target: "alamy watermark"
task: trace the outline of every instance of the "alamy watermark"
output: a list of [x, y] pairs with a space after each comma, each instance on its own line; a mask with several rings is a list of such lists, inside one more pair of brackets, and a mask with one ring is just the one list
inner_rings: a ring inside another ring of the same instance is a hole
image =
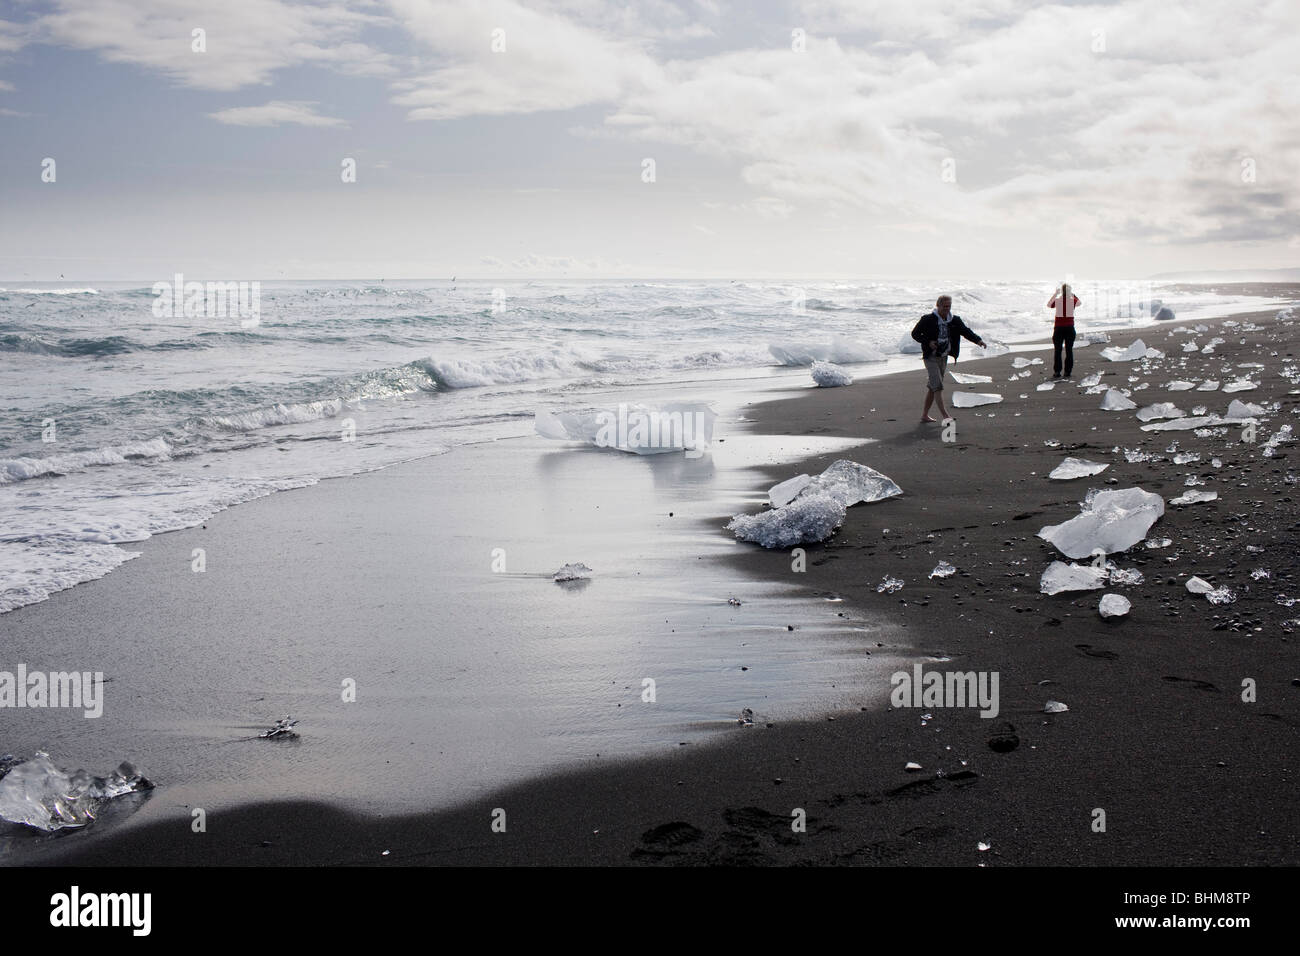
[[103, 712], [103, 672], [54, 672], [28, 671], [27, 665], [19, 663], [15, 672], [0, 671], [0, 708], [66, 708], [83, 709], [85, 718], [99, 718]]
[[597, 429], [594, 442], [597, 446], [633, 450], [683, 449], [687, 458], [701, 458], [708, 443], [708, 414], [700, 410], [676, 410], [647, 409], [620, 403], [616, 411], [602, 410], [596, 414]]
[[151, 311], [156, 318], [216, 318], [239, 319], [242, 328], [256, 327], [260, 321], [260, 281], [185, 281], [183, 273], [176, 273], [171, 281], [155, 282], [151, 288], [155, 298]]
[[979, 708], [981, 718], [993, 718], [999, 714], [999, 672], [947, 672], [933, 671], [925, 672], [921, 663], [916, 663], [912, 672], [898, 671], [891, 676], [890, 704], [899, 708]]

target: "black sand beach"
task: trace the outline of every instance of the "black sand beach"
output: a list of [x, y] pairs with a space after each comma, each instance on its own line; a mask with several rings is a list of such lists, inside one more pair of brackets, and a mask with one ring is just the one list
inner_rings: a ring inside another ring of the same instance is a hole
[[[1231, 398], [1279, 407], [1248, 446], [1237, 433], [1199, 439], [1194, 432], [1143, 432], [1133, 412], [1100, 412], [1100, 398], [1071, 383], [1035, 391], [1050, 371], [1050, 350], [979, 360], [973, 347], [957, 369], [993, 376], [993, 383], [955, 388], [1003, 394], [1002, 404], [957, 410], [957, 441], [941, 442], [937, 425], [920, 426], [921, 368], [836, 389], [805, 389], [748, 411], [762, 433], [876, 438], [864, 448], [766, 469], [770, 484], [847, 456], [888, 474], [905, 490], [902, 497], [850, 509], [844, 527], [824, 545], [809, 547], [807, 573], [792, 574], [790, 554], [738, 546], [732, 567], [738, 580], [792, 584], [840, 598], [845, 626], [885, 627], [861, 655], [917, 655], [928, 667], [1000, 674], [1000, 714], [984, 720], [975, 709], [889, 709], [887, 676], [849, 688], [849, 704], [812, 720], [759, 722], [654, 758], [602, 763], [468, 799], [454, 810], [370, 815], [321, 801], [266, 801], [226, 809], [202, 837], [192, 833], [183, 807], [170, 818], [51, 840], [35, 863], [55, 865], [400, 865], [851, 864], [974, 866], [1294, 865], [1300, 862], [1296, 765], [1300, 752], [1300, 668], [1294, 637], [1296, 610], [1276, 603], [1300, 589], [1292, 444], [1262, 458], [1262, 442], [1300, 409], [1295, 383], [1279, 373], [1295, 364], [1294, 323], [1269, 312], [1233, 317], [1259, 332], [1209, 321], [1206, 335], [1173, 334], [1178, 320], [1114, 338], [1120, 347], [1139, 337], [1166, 354], [1147, 368], [1102, 360], [1098, 344], [1077, 351], [1074, 378], [1101, 371], [1104, 384], [1130, 388], [1139, 406], [1166, 401], [1222, 413]], [[1039, 593], [1039, 575], [1057, 555], [1035, 532], [1073, 516], [1088, 487], [1140, 487], [1169, 499], [1181, 493], [1186, 475], [1201, 476], [1218, 501], [1168, 508], [1150, 535], [1173, 539], [1170, 547], [1111, 556], [1120, 567], [1140, 569], [1144, 584], [1113, 589], [1134, 603], [1128, 618], [1106, 623], [1096, 613], [1101, 591], [1048, 597]], [[1227, 379], [1223, 367], [1260, 362], [1254, 392], [1170, 392], [1160, 387], [1172, 379]], [[1045, 477], [1068, 454], [1110, 464], [1100, 477], [1062, 482]], [[1237, 602], [1218, 607], [1184, 588], [1190, 574], [1233, 589]], [[1029, 377], [1007, 382], [1015, 355], [1046, 358]], [[1180, 350], [1189, 337], [1203, 345], [1212, 334], [1226, 339], [1211, 355]], [[1173, 441], [1202, 460], [1175, 466], [1166, 450]], [[1159, 459], [1129, 464], [1116, 448], [1142, 448]], [[813, 621], [777, 621], [791, 642]], [[959, 568], [950, 579], [927, 578], [940, 559]], [[886, 574], [905, 581], [894, 594], [875, 590]], [[287, 552], [317, 546], [306, 538], [282, 543]], [[1246, 678], [1258, 686], [1255, 703], [1241, 699]], [[1064, 701], [1067, 713], [1044, 714], [1047, 700]], [[498, 807], [507, 813], [505, 833], [491, 827]], [[806, 812], [806, 833], [790, 827], [798, 809]], [[89, 586], [112, 590], [113, 576]]]

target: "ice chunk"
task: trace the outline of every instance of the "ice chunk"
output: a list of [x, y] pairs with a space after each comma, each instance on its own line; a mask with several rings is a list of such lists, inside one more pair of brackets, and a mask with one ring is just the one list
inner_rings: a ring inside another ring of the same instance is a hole
[[1099, 463], [1072, 457], [1068, 457], [1049, 474], [1048, 478], [1060, 480], [1067, 480], [1091, 476], [1100, 473], [1110, 466], [1106, 463]]
[[838, 366], [828, 362], [814, 361], [810, 369], [812, 377], [816, 385], [820, 387], [838, 387], [852, 385], [854, 380], [848, 372]]
[[1259, 405], [1234, 399], [1230, 402], [1224, 419], [1229, 420], [1238, 420], [1265, 415], [1266, 409]]
[[1214, 588], [1211, 584], [1196, 576], [1192, 576], [1187, 581], [1185, 586], [1188, 591], [1195, 594], [1205, 594], [1210, 592]]
[[929, 578], [944, 578], [952, 576], [957, 570], [955, 566], [942, 559], [930, 574]]
[[1014, 368], [1019, 369], [1023, 369], [1035, 365], [1042, 365], [1044, 361], [1040, 358], [1029, 359], [1024, 357], [1016, 357], [1012, 363]]
[[1042, 594], [1053, 595], [1068, 591], [1093, 590], [1103, 587], [1107, 583], [1108, 573], [1106, 569], [1087, 565], [1067, 564], [1060, 561], [1053, 561], [1040, 577], [1040, 590]]
[[1141, 426], [1143, 431], [1163, 431], [1201, 429], [1206, 427], [1229, 424], [1238, 425], [1253, 423], [1254, 419], [1244, 419], [1229, 421], [1216, 415], [1189, 417], [1167, 421], [1153, 423]]
[[278, 720], [267, 730], [257, 735], [260, 739], [296, 739], [299, 735], [293, 729], [299, 721], [287, 716]]
[[1277, 446], [1284, 442], [1288, 442], [1292, 440], [1292, 426], [1288, 424], [1280, 426], [1282, 427], [1268, 439], [1263, 448], [1261, 453], [1266, 457], [1270, 457], [1275, 454]]
[[1145, 538], [1149, 529], [1164, 512], [1165, 506], [1162, 496], [1134, 488], [1089, 492], [1079, 515], [1061, 524], [1043, 527], [1038, 534], [1068, 557], [1077, 559], [1087, 557], [1099, 550], [1109, 553], [1126, 550]]
[[1069, 709], [1067, 705], [1061, 702], [1050, 700], [1044, 706], [1044, 713], [1059, 713], [1068, 712]]
[[817, 477], [811, 480], [800, 496], [811, 494], [826, 494], [840, 501], [846, 507], [861, 503], [870, 503], [902, 494], [902, 489], [889, 477], [867, 466], [849, 460], [839, 459], [831, 465]]
[[[849, 339], [841, 335], [834, 335], [829, 343], [791, 342], [769, 344], [768, 349], [775, 360], [783, 366], [808, 367], [817, 361], [843, 364], [877, 362], [886, 360], [886, 356], [875, 348]], [[906, 335], [900, 345], [900, 352], [920, 352], [920, 345]]]
[[1160, 419], [1172, 419], [1185, 417], [1185, 413], [1172, 403], [1157, 403], [1140, 409], [1137, 413], [1137, 417], [1144, 422]]
[[1168, 547], [1172, 544], [1172, 540], [1168, 538], [1149, 538], [1144, 542], [1144, 546], [1148, 549], [1159, 549]]
[[587, 579], [594, 573], [593, 569], [580, 562], [566, 564], [553, 573], [553, 580], [561, 583]]
[[1198, 391], [1214, 391], [1219, 389], [1220, 383], [1216, 380], [1204, 380], [1197, 388]]
[[702, 454], [711, 441], [717, 415], [707, 404], [673, 402], [656, 405], [623, 402], [616, 406], [569, 412], [555, 412], [540, 410], [535, 413], [535, 432], [545, 438], [581, 442], [638, 454], [657, 454], [684, 451], [695, 455]]
[[1010, 352], [1010, 347], [1004, 343], [990, 339], [985, 339], [985, 348], [982, 355], [989, 357], [1004, 355]]
[[1176, 498], [1170, 499], [1169, 503], [1172, 505], [1187, 505], [1197, 503], [1212, 501], [1218, 498], [1217, 492], [1191, 490]]
[[1128, 614], [1131, 609], [1131, 601], [1120, 595], [1111, 593], [1103, 595], [1099, 603], [1099, 613], [1102, 618], [1108, 619], [1122, 617]]
[[799, 544], [820, 542], [830, 537], [842, 523], [846, 514], [846, 505], [838, 498], [825, 492], [813, 494], [806, 491], [785, 506], [753, 515], [736, 515], [725, 527], [733, 531], [738, 539], [750, 541], [767, 548], [786, 548]]
[[966, 408], [998, 403], [1004, 399], [1002, 395], [994, 393], [978, 393], [955, 391], [951, 395], [952, 406], [959, 408]]
[[1237, 379], [1223, 384], [1222, 391], [1225, 393], [1232, 393], [1253, 390], [1257, 388], [1259, 384], [1247, 379]]
[[1207, 599], [1211, 604], [1219, 605], [1231, 603], [1235, 602], [1237, 598], [1235, 593], [1230, 589], [1226, 587], [1219, 587], [1205, 594]]
[[1037, 385], [1036, 390], [1039, 391], [1049, 391], [1053, 389], [1056, 383], [1055, 381], [1046, 381]]
[[1172, 391], [1183, 391], [1195, 388], [1195, 383], [1187, 381], [1178, 380], [1169, 382], [1166, 386], [1166, 388]]
[[1102, 376], [1100, 372], [1096, 372], [1090, 374], [1080, 381], [1079, 386], [1085, 388], [1090, 388], [1100, 384]]
[[959, 384], [969, 384], [992, 383], [992, 377], [990, 376], [950, 371], [949, 374], [954, 381]]
[[768, 496], [772, 508], [781, 508], [798, 496], [812, 481], [811, 477], [806, 474], [801, 474], [774, 485], [769, 491]]
[[1141, 339], [1136, 339], [1128, 348], [1111, 347], [1101, 350], [1100, 355], [1108, 360], [1117, 362], [1134, 360], [1147, 357], [1149, 349]]
[[899, 590], [904, 586], [904, 582], [900, 579], [886, 575], [876, 589], [878, 593], [893, 593]]
[[1136, 403], [1131, 400], [1115, 389], [1108, 389], [1103, 397], [1100, 407], [1103, 410], [1113, 411], [1130, 410], [1136, 408]]
[[81, 769], [69, 774], [59, 769], [45, 752], [37, 752], [31, 759], [14, 763], [0, 779], [0, 819], [46, 831], [82, 827], [92, 822], [106, 801], [125, 794], [150, 790], [154, 785], [141, 775], [131, 763], [123, 762], [109, 777], [96, 777]]
[[1113, 566], [1113, 564], [1108, 564], [1109, 572], [1109, 580], [1112, 585], [1129, 585], [1134, 586], [1141, 585], [1144, 580], [1143, 574], [1138, 569], [1120, 569]]

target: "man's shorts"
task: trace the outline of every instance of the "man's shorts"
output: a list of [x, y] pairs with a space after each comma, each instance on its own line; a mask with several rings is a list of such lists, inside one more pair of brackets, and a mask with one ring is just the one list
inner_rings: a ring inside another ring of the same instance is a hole
[[943, 383], [947, 358], [946, 355], [940, 358], [933, 358], [927, 357], [923, 359], [928, 378], [927, 387], [930, 392], [942, 391], [944, 387]]

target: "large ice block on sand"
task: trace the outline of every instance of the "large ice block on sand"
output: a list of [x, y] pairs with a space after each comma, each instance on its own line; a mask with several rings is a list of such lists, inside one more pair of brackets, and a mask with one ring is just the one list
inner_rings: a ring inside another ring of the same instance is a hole
[[1136, 403], [1126, 397], [1119, 391], [1115, 389], [1108, 389], [1104, 395], [1100, 406], [1100, 410], [1117, 411], [1130, 410], [1136, 408]]
[[840, 459], [815, 478], [800, 475], [774, 486], [768, 493], [773, 509], [754, 515], [737, 515], [725, 526], [741, 539], [755, 542], [770, 549], [826, 540], [843, 521], [847, 507], [860, 503], [878, 501], [901, 494], [901, 488], [887, 476], [869, 467], [849, 460]]
[[814, 361], [810, 369], [812, 378], [818, 387], [839, 387], [852, 385], [854, 380], [848, 372], [838, 366], [828, 362]]
[[769, 491], [768, 495], [771, 508], [781, 508], [793, 500], [808, 486], [812, 479], [808, 474], [801, 474], [774, 485]]
[[580, 442], [637, 454], [656, 454], [684, 451], [702, 453], [711, 442], [717, 415], [707, 404], [671, 402], [658, 405], [623, 403], [611, 407], [559, 412], [540, 410], [535, 413], [535, 432], [549, 439]]
[[754, 542], [766, 548], [788, 548], [799, 544], [820, 542], [829, 537], [842, 523], [846, 514], [846, 506], [841, 500], [827, 493], [801, 495], [783, 507], [751, 515], [736, 515], [725, 528], [733, 531], [738, 539]]
[[1100, 473], [1110, 466], [1106, 463], [1099, 463], [1072, 457], [1067, 457], [1049, 474], [1049, 478], [1059, 480], [1068, 480], [1095, 475]]
[[129, 763], [123, 762], [109, 777], [96, 777], [81, 769], [69, 774], [60, 770], [45, 752], [37, 752], [31, 759], [13, 764], [0, 780], [0, 819], [46, 831], [80, 827], [91, 823], [105, 802], [124, 794], [152, 789], [153, 785]]
[[800, 495], [827, 494], [841, 501], [846, 507], [861, 503], [869, 503], [902, 494], [902, 489], [889, 477], [869, 467], [849, 460], [842, 459], [836, 461], [820, 475], [813, 479]]
[[1068, 557], [1076, 559], [1087, 557], [1099, 549], [1108, 554], [1126, 550], [1144, 539], [1151, 526], [1164, 514], [1165, 504], [1161, 496], [1135, 487], [1101, 491], [1094, 489], [1088, 493], [1079, 515], [1061, 524], [1043, 527], [1038, 534]]
[[951, 397], [952, 404], [958, 408], [966, 408], [998, 403], [1004, 399], [1000, 394], [992, 393], [978, 393], [954, 391]]
[[1264, 415], [1266, 411], [1265, 407], [1252, 403], [1243, 402], [1234, 398], [1230, 403], [1224, 418], [1228, 420], [1237, 421]]

